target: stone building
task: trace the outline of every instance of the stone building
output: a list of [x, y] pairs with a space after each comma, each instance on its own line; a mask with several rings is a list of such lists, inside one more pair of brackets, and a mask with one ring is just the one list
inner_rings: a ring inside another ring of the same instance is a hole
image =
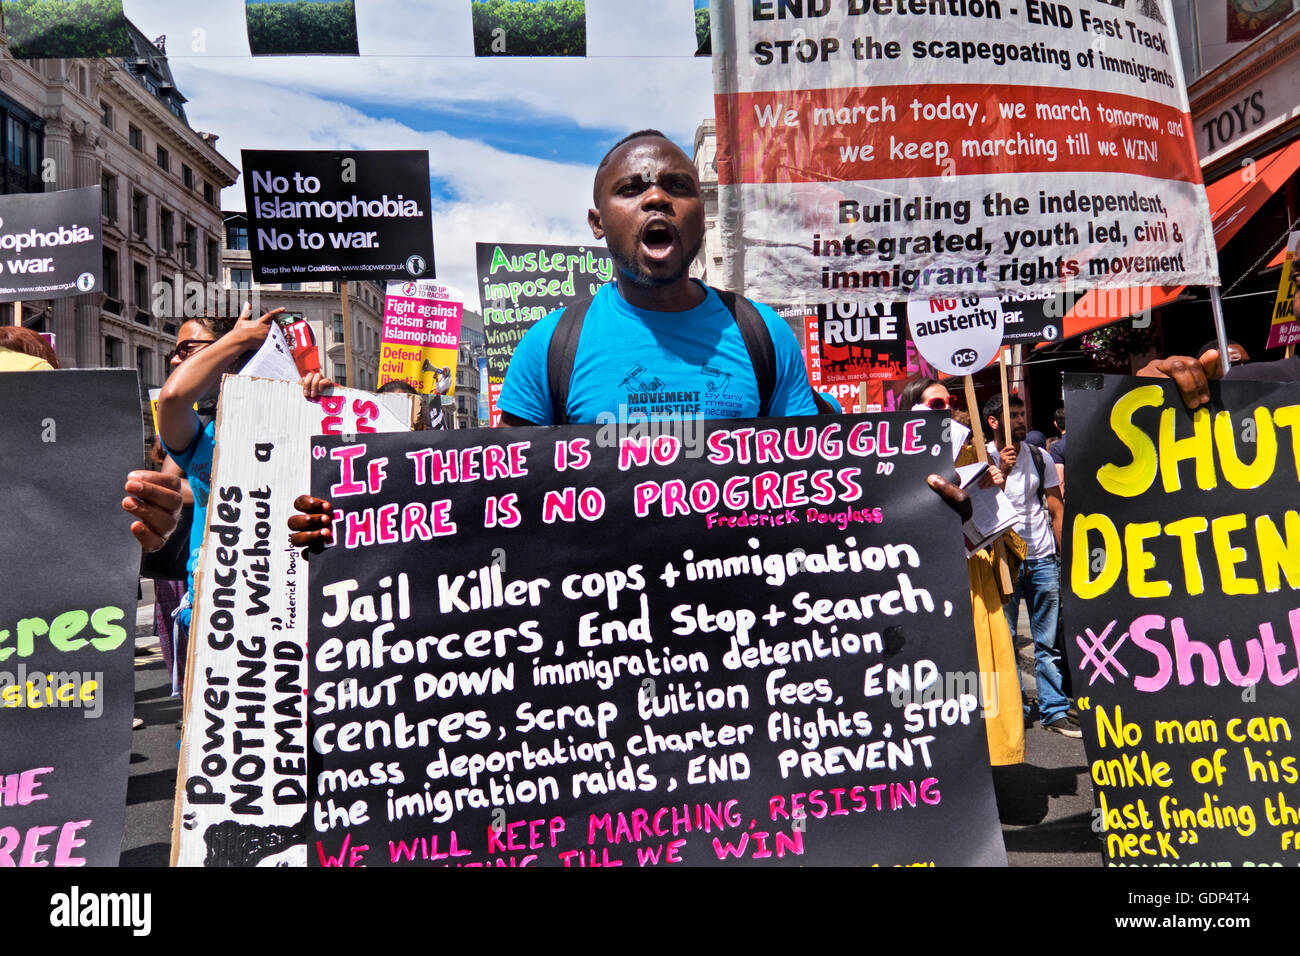
[[52, 333], [63, 367], [136, 367], [144, 388], [160, 385], [166, 374], [166, 355], [174, 344], [181, 312], [170, 291], [196, 282], [208, 288], [221, 282], [221, 189], [236, 182], [239, 170], [216, 150], [216, 136], [191, 129], [165, 55], [165, 37], [153, 42], [129, 24], [132, 51], [125, 59], [14, 60], [0, 36], [0, 192], [29, 192], [98, 186], [102, 192], [104, 291], [23, 304], [22, 322], [38, 331]]

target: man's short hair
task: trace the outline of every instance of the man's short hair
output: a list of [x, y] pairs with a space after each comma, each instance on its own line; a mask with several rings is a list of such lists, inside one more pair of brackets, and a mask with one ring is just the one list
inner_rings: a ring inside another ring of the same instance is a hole
[[[985, 402], [982, 408], [982, 413], [985, 419], [994, 418], [1000, 418], [1002, 413], [1002, 399], [1000, 394], [995, 394]], [[1025, 402], [1017, 395], [1013, 394], [1009, 396], [1008, 403], [1011, 407], [1019, 406], [1023, 406]]]
[[618, 150], [621, 146], [635, 139], [650, 137], [660, 138], [672, 142], [665, 134], [656, 129], [642, 129], [627, 135], [612, 146], [598, 164], [597, 173], [606, 166], [614, 152]]
[[1055, 427], [1062, 433], [1064, 433], [1066, 426], [1065, 412], [1064, 408], [1058, 408], [1054, 413], [1053, 418]]
[[[1207, 352], [1211, 350], [1218, 350], [1219, 346], [1219, 342], [1217, 337], [1203, 344], [1194, 356], [1199, 359]], [[1244, 349], [1237, 340], [1228, 339], [1227, 344], [1229, 348], [1235, 345], [1240, 349]]]

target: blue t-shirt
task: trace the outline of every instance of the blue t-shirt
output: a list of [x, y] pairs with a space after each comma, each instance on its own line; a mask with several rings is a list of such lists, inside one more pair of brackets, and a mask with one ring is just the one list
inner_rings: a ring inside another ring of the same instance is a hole
[[[608, 283], [598, 291], [585, 317], [575, 358], [568, 399], [569, 420], [576, 424], [594, 424], [602, 412], [617, 416], [644, 415], [653, 420], [745, 418], [759, 415], [760, 397], [752, 363], [736, 321], [716, 293], [710, 289], [701, 305], [683, 312], [656, 312], [633, 307]], [[503, 384], [498, 406], [504, 411], [535, 424], [554, 424], [547, 364], [549, 344], [563, 310], [549, 314], [527, 332], [516, 347]], [[772, 417], [817, 414], [798, 342], [787, 324], [770, 307], [755, 303], [770, 332], [776, 356], [776, 378], [770, 408]]]
[[[192, 603], [193, 597], [193, 573], [199, 557], [204, 533], [210, 488], [213, 453], [215, 448], [215, 423], [214, 420], [199, 430], [188, 448], [179, 453], [170, 448], [166, 449], [171, 458], [185, 473], [194, 498], [193, 520], [190, 533], [190, 552], [187, 564], [188, 585]], [[191, 612], [187, 606], [180, 614], [180, 620], [187, 630], [190, 626]]]

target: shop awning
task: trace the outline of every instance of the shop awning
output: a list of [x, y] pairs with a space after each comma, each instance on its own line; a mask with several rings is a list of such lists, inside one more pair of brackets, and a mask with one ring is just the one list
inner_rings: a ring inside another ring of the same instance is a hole
[[[1300, 167], [1300, 140], [1257, 160], [1254, 164], [1211, 183], [1206, 188], [1212, 219], [1216, 248], [1221, 250]], [[1148, 308], [1157, 308], [1174, 300], [1182, 293], [1184, 286], [1173, 286], [1093, 291], [1081, 297], [1064, 320], [1064, 338], [1078, 336]]]

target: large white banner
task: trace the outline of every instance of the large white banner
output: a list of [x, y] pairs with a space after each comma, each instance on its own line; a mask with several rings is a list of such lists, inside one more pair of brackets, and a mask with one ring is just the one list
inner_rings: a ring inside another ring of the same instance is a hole
[[[1139, 285], [1218, 284], [1217, 262], [1168, 0], [1088, 0], [1067, 4], [1037, 0], [762, 0], [715, 3], [712, 8], [721, 218], [729, 252], [742, 258], [746, 293], [761, 300], [827, 302], [860, 293], [896, 301], [920, 293], [1020, 291], [1032, 286], [1078, 290]], [[740, 279], [741, 264], [733, 260], [732, 281]]]
[[411, 428], [413, 396], [336, 388], [317, 401], [306, 400], [298, 383], [227, 375], [222, 385], [204, 545], [195, 575], [196, 600], [192, 621], [173, 841], [174, 866], [306, 865], [304, 818], [307, 808], [306, 669], [307, 609], [306, 563], [288, 543], [287, 522], [294, 498], [309, 491], [311, 435], [402, 431]]

